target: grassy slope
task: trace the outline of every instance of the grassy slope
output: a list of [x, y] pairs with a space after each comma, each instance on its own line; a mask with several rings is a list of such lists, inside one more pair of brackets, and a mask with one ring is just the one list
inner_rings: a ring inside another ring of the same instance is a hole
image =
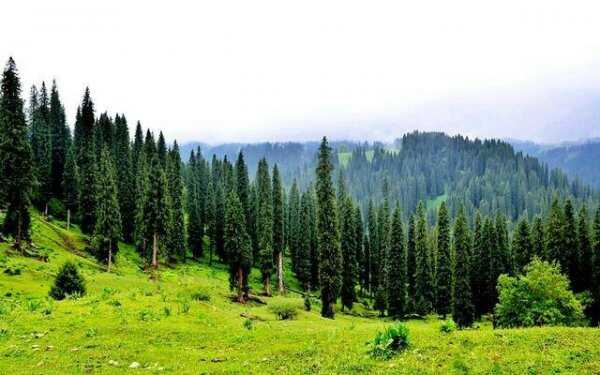
[[[10, 254], [6, 244], [0, 244], [0, 269], [21, 269], [21, 275], [0, 274], [0, 374], [37, 374], [149, 372], [178, 374], [221, 373], [405, 373], [600, 373], [600, 330], [580, 328], [544, 328], [513, 330], [493, 330], [485, 323], [481, 328], [444, 335], [438, 332], [439, 321], [408, 321], [413, 344], [408, 351], [389, 361], [373, 360], [367, 356], [365, 343], [389, 322], [340, 314], [334, 321], [320, 318], [316, 306], [312, 312], [301, 312], [296, 321], [277, 321], [265, 306], [241, 305], [230, 302], [226, 269], [222, 266], [209, 267], [206, 263], [190, 263], [173, 268], [163, 267], [158, 281], [153, 281], [137, 267], [138, 257], [130, 246], [123, 245], [115, 272], [108, 274], [91, 258], [82, 255], [83, 239], [77, 232], [68, 232], [35, 218], [34, 242], [50, 251], [49, 263]], [[87, 280], [88, 295], [78, 300], [54, 302], [47, 299], [46, 295], [58, 267], [69, 258], [79, 263]], [[254, 322], [252, 330], [244, 328], [242, 313], [248, 313], [263, 319]], [[195, 301], [190, 296], [198, 290], [210, 295], [210, 301]], [[259, 289], [258, 273], [254, 273], [252, 283], [253, 288]], [[140, 369], [128, 369], [133, 361], [141, 363]], [[291, 296], [299, 305], [302, 299]]]

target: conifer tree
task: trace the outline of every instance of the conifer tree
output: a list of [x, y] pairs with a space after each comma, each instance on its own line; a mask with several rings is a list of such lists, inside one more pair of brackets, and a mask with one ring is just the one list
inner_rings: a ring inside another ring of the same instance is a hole
[[158, 269], [158, 256], [159, 248], [162, 244], [163, 238], [168, 228], [168, 212], [167, 193], [166, 188], [167, 184], [164, 170], [161, 165], [158, 156], [156, 153], [152, 159], [149, 175], [149, 184], [146, 193], [144, 212], [144, 228], [146, 232], [146, 238], [151, 238], [152, 244], [152, 253], [151, 264], [154, 269]]
[[573, 288], [576, 293], [590, 288], [594, 283], [590, 284], [590, 274], [593, 278], [593, 258], [592, 245], [590, 237], [590, 229], [588, 225], [588, 214], [586, 205], [584, 204], [580, 210], [577, 223], [578, 245], [579, 246], [576, 258], [576, 266], [575, 277], [573, 280]]
[[21, 240], [29, 239], [30, 219], [29, 213], [30, 199], [33, 182], [33, 169], [31, 151], [27, 136], [27, 126], [23, 109], [23, 102], [20, 96], [21, 92], [21, 86], [15, 62], [11, 56], [3, 72], [0, 84], [0, 184], [1, 193], [0, 197], [6, 200], [7, 210], [2, 230], [3, 234], [12, 236], [15, 241], [15, 247], [21, 250]]
[[356, 234], [354, 218], [354, 207], [349, 196], [343, 195], [343, 199], [339, 204], [342, 209], [337, 211], [340, 213], [341, 228], [341, 242], [342, 264], [342, 284], [340, 293], [341, 297], [342, 306], [352, 310], [353, 304], [357, 298], [355, 289], [357, 282], [358, 272], [357, 255], [357, 251], [355, 238]]
[[156, 149], [157, 147], [157, 154], [163, 170], [166, 170], [167, 166], [167, 149], [165, 139], [163, 134], [160, 130], [158, 139]]
[[273, 168], [272, 183], [272, 196], [273, 218], [273, 244], [274, 256], [276, 264], [277, 274], [277, 289], [279, 293], [284, 293], [284, 286], [283, 253], [285, 244], [284, 233], [284, 206], [283, 189], [278, 167], [276, 163]]
[[372, 202], [370, 199], [368, 206], [368, 226], [370, 258], [370, 290], [374, 295], [377, 291], [379, 284], [380, 276], [379, 278], [380, 268], [379, 255], [380, 251], [379, 240], [379, 232], [376, 212]]
[[534, 257], [534, 249], [527, 217], [523, 217], [519, 222], [513, 239], [513, 252], [515, 257], [516, 271], [518, 273], [522, 272], [525, 267]]
[[[241, 150], [235, 164], [235, 171], [236, 193], [242, 205], [244, 215], [244, 219], [248, 229], [249, 229], [253, 226], [251, 214], [250, 187], [248, 172], [243, 153]], [[247, 230], [249, 236], [253, 241], [253, 235], [252, 230]]]
[[402, 317], [406, 311], [407, 282], [406, 273], [406, 263], [405, 240], [404, 236], [402, 218], [399, 204], [397, 204], [393, 214], [390, 239], [390, 269], [388, 285], [388, 305], [389, 315], [397, 319]]
[[364, 242], [364, 235], [362, 218], [362, 214], [359, 205], [357, 204], [354, 209], [353, 215], [354, 215], [354, 240], [356, 252], [357, 264], [357, 271], [358, 283], [359, 283], [361, 292], [363, 292], [366, 287], [368, 283], [368, 263], [367, 259], [365, 255]]
[[207, 234], [209, 238], [209, 265], [212, 265], [213, 255], [216, 250], [216, 219], [217, 215], [216, 210], [216, 193], [214, 183], [214, 179], [210, 173], [208, 178], [209, 178], [207, 189], [207, 199], [206, 214]]
[[593, 270], [591, 280], [592, 278], [592, 297], [593, 301], [590, 310], [590, 314], [593, 325], [597, 326], [600, 322], [600, 206], [596, 211], [594, 219], [593, 228]]
[[125, 116], [119, 116], [117, 115], [115, 119], [114, 154], [114, 159], [116, 166], [116, 171], [118, 191], [118, 198], [120, 210], [122, 218], [122, 227], [123, 237], [126, 242], [132, 242], [134, 237], [135, 207], [135, 188], [134, 171], [132, 165], [132, 157], [130, 147], [129, 130]]
[[534, 218], [531, 237], [532, 237], [533, 254], [543, 260], [548, 260], [546, 249], [546, 242], [544, 226], [542, 218], [539, 215]]
[[69, 229], [73, 215], [77, 215], [77, 211], [79, 207], [80, 181], [79, 170], [76, 161], [74, 147], [70, 146], [67, 151], [63, 174], [62, 190], [64, 195], [65, 206], [67, 210], [67, 229]]
[[101, 153], [98, 180], [96, 212], [96, 218], [94, 234], [94, 242], [97, 253], [97, 257], [103, 261], [107, 261], [108, 267], [110, 273], [113, 256], [118, 250], [118, 242], [121, 235], [121, 216], [118, 203], [116, 177], [113, 162], [107, 147], [104, 147]]
[[91, 98], [89, 89], [86, 87], [81, 108], [81, 116], [80, 120], [81, 134], [80, 146], [78, 158], [78, 163], [81, 179], [80, 210], [81, 229], [83, 233], [91, 234], [95, 228], [96, 196], [96, 178], [97, 170], [95, 149], [94, 128], [94, 106]]
[[248, 296], [248, 277], [252, 264], [252, 250], [249, 237], [246, 231], [245, 219], [242, 206], [235, 190], [231, 189], [227, 196], [227, 201], [225, 213], [224, 240], [224, 246], [230, 266], [230, 279], [231, 287], [237, 289], [237, 301], [240, 303], [245, 303]]
[[578, 248], [579, 250], [577, 227], [574, 210], [571, 200], [567, 199], [565, 203], [564, 212], [564, 246], [561, 252], [562, 263], [564, 272], [568, 275], [569, 279], [574, 286], [577, 278], [578, 278]]
[[199, 183], [197, 163], [198, 163], [195, 152], [192, 150], [188, 164], [187, 171], [187, 205], [188, 219], [187, 223], [188, 245], [192, 252], [194, 258], [199, 259], [203, 253], [203, 247], [204, 227], [201, 221], [199, 194]]
[[327, 140], [324, 136], [319, 149], [318, 164], [316, 169], [317, 211], [318, 244], [320, 257], [319, 262], [319, 268], [322, 306], [321, 315], [327, 318], [334, 318], [335, 313], [334, 306], [338, 296], [341, 285], [341, 258], [335, 200], [335, 194], [331, 177], [333, 167], [331, 161], [331, 149], [328, 144]]
[[485, 276], [485, 282], [483, 285], [483, 291], [481, 309], [481, 314], [488, 313], [492, 311], [496, 301], [496, 291], [497, 279], [501, 272], [497, 260], [497, 252], [495, 228], [493, 221], [488, 217], [486, 216], [483, 227], [483, 250], [481, 260], [479, 273]]
[[66, 122], [66, 117], [64, 108], [61, 101], [57, 86], [55, 81], [53, 81], [50, 97], [49, 120], [51, 135], [52, 157], [51, 171], [52, 171], [51, 177], [52, 195], [58, 198], [64, 198], [63, 182], [63, 178], [67, 155], [71, 142], [71, 136], [69, 128]]
[[294, 180], [290, 189], [288, 208], [289, 226], [289, 230], [287, 239], [288, 243], [288, 246], [292, 261], [292, 271], [297, 274], [297, 268], [299, 261], [298, 257], [299, 252], [299, 248], [301, 244], [302, 236], [300, 221], [300, 194], [296, 180]]
[[169, 201], [169, 229], [166, 241], [169, 255], [172, 260], [185, 260], [185, 230], [183, 200], [183, 186], [181, 170], [181, 161], [178, 144], [174, 142], [173, 147], [168, 151], [167, 160], [167, 174]]
[[308, 237], [310, 240], [310, 252], [311, 274], [311, 278], [310, 285], [312, 289], [316, 291], [320, 288], [320, 262], [319, 264], [320, 256], [318, 242], [317, 212], [316, 197], [314, 187], [311, 185], [306, 191], [309, 216], [307, 231], [308, 229]]
[[500, 274], [502, 273], [513, 274], [513, 258], [511, 253], [505, 216], [498, 211], [495, 220], [496, 241], [497, 257], [498, 255], [497, 261], [499, 265]]
[[450, 225], [448, 213], [445, 202], [442, 202], [438, 211], [437, 238], [437, 252], [436, 293], [436, 310], [438, 314], [445, 316], [451, 312], [451, 304], [452, 258], [450, 250]]
[[272, 272], [274, 267], [273, 262], [274, 257], [273, 248], [273, 217], [272, 194], [271, 179], [267, 162], [264, 158], [259, 161], [256, 180], [257, 188], [257, 199], [258, 213], [256, 217], [258, 245], [258, 262], [261, 270], [264, 292], [268, 297], [272, 294], [270, 282]]
[[225, 214], [226, 206], [224, 186], [222, 181], [216, 182], [215, 193], [215, 251], [223, 261], [227, 261], [227, 253], [225, 250], [225, 241], [224, 237], [225, 225]]
[[471, 326], [474, 319], [474, 308], [472, 302], [470, 270], [471, 239], [463, 206], [460, 207], [454, 226], [454, 237], [453, 235], [455, 257], [452, 286], [452, 316], [457, 325], [462, 328]]
[[148, 233], [145, 226], [145, 218], [146, 200], [149, 194], [149, 169], [145, 153], [141, 152], [139, 156], [136, 171], [135, 207], [136, 207], [135, 213], [134, 238], [136, 245], [138, 251], [144, 261], [144, 266], [148, 265], [148, 254], [149, 240]]
[[140, 121], [138, 121], [136, 125], [135, 136], [134, 134], [134, 139], [131, 151], [132, 159], [132, 167], [136, 170], [139, 162], [140, 153], [144, 152], [144, 136]]
[[427, 223], [425, 215], [425, 208], [422, 201], [417, 205], [415, 229], [415, 257], [416, 261], [415, 276], [415, 310], [417, 314], [424, 315], [432, 312], [434, 295], [433, 294], [433, 276], [429, 256], [429, 252], [427, 236]]
[[564, 213], [559, 204], [558, 199], [555, 198], [552, 203], [546, 225], [546, 249], [549, 260], [559, 262], [561, 265], [563, 273], [566, 271], [563, 257], [562, 256], [563, 250], [565, 246], [564, 226]]
[[144, 145], [143, 147], [147, 162], [150, 163], [155, 155], [157, 154], [156, 142], [155, 141], [153, 133], [148, 129], [147, 129], [144, 141]]
[[[299, 238], [299, 242], [296, 251], [297, 261], [295, 274], [304, 291], [308, 292], [310, 290], [311, 278], [311, 241], [310, 236], [305, 235]], [[310, 199], [309, 192], [306, 191], [302, 193], [300, 205], [300, 217], [298, 221], [298, 225], [303, 228], [308, 228], [310, 225], [311, 216], [310, 207]]]
[[471, 270], [471, 287], [475, 318], [478, 320], [485, 311], [485, 298], [487, 290], [487, 276], [484, 272], [489, 272], [489, 253], [485, 243], [484, 230], [484, 225], [479, 211], [477, 211], [475, 219], [473, 238], [472, 255], [470, 260]]
[[416, 264], [415, 243], [415, 216], [410, 214], [409, 218], [407, 234], [407, 274], [408, 288], [407, 307], [411, 313], [415, 311], [416, 280], [415, 277]]
[[34, 200], [39, 208], [47, 215], [47, 205], [52, 193], [52, 155], [51, 134], [49, 120], [48, 96], [44, 81], [38, 95], [35, 85], [32, 87], [30, 103], [30, 111], [31, 147], [32, 150], [36, 182], [35, 187]]

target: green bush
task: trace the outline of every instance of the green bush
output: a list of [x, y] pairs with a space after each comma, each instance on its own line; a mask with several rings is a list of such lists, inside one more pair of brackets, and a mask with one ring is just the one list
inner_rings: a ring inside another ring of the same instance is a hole
[[86, 293], [85, 284], [85, 280], [79, 272], [75, 264], [69, 261], [67, 261], [60, 269], [56, 277], [55, 282], [49, 293], [50, 297], [59, 300], [65, 299], [68, 296], [81, 296]]
[[374, 339], [368, 343], [371, 356], [375, 358], [388, 359], [397, 353], [406, 349], [410, 344], [409, 331], [407, 326], [403, 322], [387, 327], [383, 332], [378, 332]]
[[63, 219], [67, 218], [66, 217], [66, 208], [64, 204], [61, 200], [55, 198], [51, 198], [48, 203], [48, 214], [56, 218]]
[[498, 280], [499, 301], [495, 308], [495, 324], [499, 327], [524, 327], [548, 325], [565, 325], [569, 326], [577, 324], [583, 317], [583, 308], [581, 303], [569, 288], [569, 281], [567, 277], [561, 274], [559, 266], [535, 258], [525, 269], [525, 274], [514, 278], [503, 274]]
[[269, 304], [269, 309], [272, 313], [276, 315], [277, 319], [282, 320], [292, 320], [297, 317], [299, 308], [298, 304], [292, 301], [280, 300], [279, 301], [275, 300]]
[[448, 319], [448, 320], [442, 322], [440, 326], [440, 332], [446, 334], [454, 332], [456, 329], [456, 324], [452, 319]]

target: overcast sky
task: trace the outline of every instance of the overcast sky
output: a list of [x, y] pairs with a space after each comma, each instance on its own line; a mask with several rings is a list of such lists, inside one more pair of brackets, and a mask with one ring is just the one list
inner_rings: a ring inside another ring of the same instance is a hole
[[71, 124], [85, 86], [89, 85], [98, 111], [124, 112], [131, 124], [139, 119], [145, 127], [163, 130], [168, 139], [209, 142], [317, 139], [324, 134], [336, 139], [370, 139], [389, 140], [415, 128], [445, 131], [483, 137], [507, 137], [551, 141], [600, 136], [600, 1], [570, 1], [387, 1], [192, 1], [38, 1], [18, 0], [1, 4], [0, 59], [15, 58], [24, 83], [24, 96], [32, 83], [56, 78]]

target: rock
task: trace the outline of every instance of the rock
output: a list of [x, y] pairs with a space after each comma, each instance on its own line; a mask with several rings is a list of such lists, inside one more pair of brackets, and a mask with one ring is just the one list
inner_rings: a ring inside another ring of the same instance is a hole
[[109, 360], [108, 363], [113, 366], [118, 366], [118, 362], [113, 360]]
[[136, 361], [132, 362], [129, 366], [129, 368], [136, 369], [140, 367], [141, 366], [139, 362], [134, 362]]

